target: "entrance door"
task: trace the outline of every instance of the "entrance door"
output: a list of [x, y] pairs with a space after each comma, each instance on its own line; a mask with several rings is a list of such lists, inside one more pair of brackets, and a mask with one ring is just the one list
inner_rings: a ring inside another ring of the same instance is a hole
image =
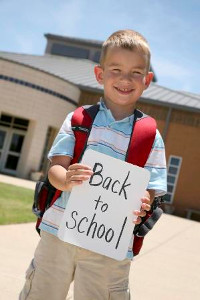
[[7, 132], [8, 134], [8, 129], [6, 128], [1, 128], [0, 126], [0, 170], [2, 169], [2, 165], [4, 160], [5, 153], [4, 148], [5, 150], [5, 146], [7, 142], [8, 135]]
[[24, 140], [25, 136], [25, 132], [17, 129], [13, 129], [2, 127], [0, 127], [0, 171], [7, 174], [14, 175], [16, 174], [17, 169], [21, 153], [22, 147]]

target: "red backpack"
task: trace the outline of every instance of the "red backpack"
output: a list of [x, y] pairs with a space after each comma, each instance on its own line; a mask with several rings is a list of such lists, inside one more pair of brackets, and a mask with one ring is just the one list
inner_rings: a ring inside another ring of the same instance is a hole
[[[133, 126], [125, 161], [143, 168], [150, 153], [155, 138], [156, 130], [156, 122], [153, 118], [146, 115], [139, 110], [135, 110], [134, 116]], [[93, 122], [99, 110], [99, 105], [86, 106], [77, 108], [74, 112], [71, 121], [71, 126], [75, 136], [75, 141], [74, 156], [71, 162], [73, 164], [80, 161], [87, 145], [87, 141], [92, 127]], [[39, 227], [44, 213], [56, 200], [61, 195], [62, 191], [58, 190], [51, 185], [47, 178], [46, 180], [37, 182], [36, 184], [33, 209], [34, 214], [38, 217], [36, 225], [36, 230], [40, 233]], [[133, 252], [134, 256], [138, 254], [142, 246], [144, 237], [148, 231], [152, 228], [162, 214], [161, 208], [159, 208], [160, 204], [160, 200], [158, 198], [154, 200], [151, 211], [147, 213], [146, 217], [144, 217], [141, 224], [135, 226], [134, 233]]]

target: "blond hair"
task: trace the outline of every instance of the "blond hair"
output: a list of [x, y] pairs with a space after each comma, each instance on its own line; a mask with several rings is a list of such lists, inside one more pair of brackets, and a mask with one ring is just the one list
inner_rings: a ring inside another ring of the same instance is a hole
[[100, 60], [100, 65], [103, 66], [106, 57], [107, 51], [110, 48], [116, 47], [133, 51], [138, 51], [147, 56], [147, 70], [149, 70], [150, 66], [150, 59], [151, 55], [149, 46], [147, 40], [139, 33], [133, 30], [120, 30], [115, 32], [110, 36], [109, 36], [107, 40], [103, 43], [102, 48]]

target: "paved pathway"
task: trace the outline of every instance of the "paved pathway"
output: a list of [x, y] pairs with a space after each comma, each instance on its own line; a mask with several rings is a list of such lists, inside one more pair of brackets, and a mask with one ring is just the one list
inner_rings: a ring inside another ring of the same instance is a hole
[[0, 174], [0, 182], [11, 184], [18, 186], [26, 187], [27, 188], [34, 189], [35, 187], [36, 182], [29, 180], [21, 179], [14, 177], [9, 176]]

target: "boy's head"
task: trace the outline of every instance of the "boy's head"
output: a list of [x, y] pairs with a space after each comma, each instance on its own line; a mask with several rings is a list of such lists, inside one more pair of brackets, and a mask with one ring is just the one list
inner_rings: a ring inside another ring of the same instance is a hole
[[129, 115], [134, 111], [135, 104], [142, 94], [144, 90], [148, 87], [153, 77], [153, 73], [149, 72], [150, 62], [150, 50], [147, 42], [142, 35], [132, 30], [121, 30], [112, 34], [103, 44], [102, 52], [100, 62], [100, 64], [94, 68], [96, 78], [99, 84], [104, 85], [104, 99], [108, 108], [110, 108], [112, 112], [116, 111], [115, 117], [120, 118], [119, 113], [120, 112], [124, 113], [124, 116]]
[[120, 30], [115, 32], [110, 36], [108, 38], [103, 44], [101, 53], [100, 62], [101, 67], [103, 67], [108, 49], [114, 48], [114, 47], [128, 50], [140, 53], [146, 56], [147, 60], [147, 72], [149, 71], [150, 65], [150, 61], [151, 55], [149, 46], [147, 40], [139, 33], [133, 30]]

